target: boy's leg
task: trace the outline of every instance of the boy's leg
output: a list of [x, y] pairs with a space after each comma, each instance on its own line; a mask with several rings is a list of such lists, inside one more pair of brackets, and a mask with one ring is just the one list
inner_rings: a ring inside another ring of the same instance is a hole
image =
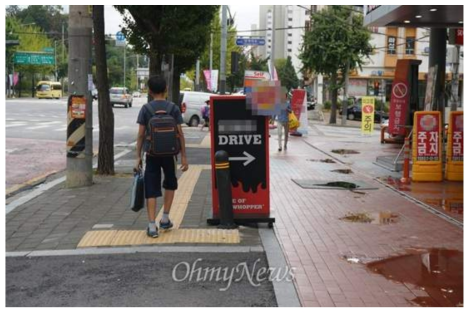
[[147, 200], [146, 198], [148, 216], [149, 222], [155, 221], [156, 217], [156, 198], [148, 198]]
[[163, 186], [165, 190], [164, 195], [164, 211], [163, 216], [160, 222], [160, 226], [164, 229], [168, 229], [172, 227], [172, 223], [169, 218], [169, 213], [173, 202], [175, 191], [177, 189], [176, 166], [177, 168], [176, 157], [166, 157], [163, 163], [164, 181]]
[[154, 237], [158, 237], [156, 223], [156, 210], [157, 202], [156, 198], [162, 196], [161, 187], [161, 171], [160, 162], [158, 159], [146, 157], [146, 165], [144, 178], [145, 184], [145, 195], [147, 203], [148, 221], [148, 236]]

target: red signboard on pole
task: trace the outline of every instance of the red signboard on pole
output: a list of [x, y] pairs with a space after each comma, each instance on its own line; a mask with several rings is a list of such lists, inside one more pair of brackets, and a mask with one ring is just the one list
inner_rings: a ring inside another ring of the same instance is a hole
[[409, 88], [406, 80], [395, 80], [392, 87], [391, 102], [390, 106], [389, 127], [389, 133], [395, 135], [401, 135], [405, 134], [405, 126], [409, 104]]

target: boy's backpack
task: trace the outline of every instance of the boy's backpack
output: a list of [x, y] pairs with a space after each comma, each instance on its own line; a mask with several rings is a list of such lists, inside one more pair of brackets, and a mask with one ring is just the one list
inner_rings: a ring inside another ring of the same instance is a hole
[[148, 123], [147, 130], [147, 136], [146, 138], [148, 142], [147, 149], [147, 153], [152, 156], [172, 156], [177, 155], [180, 151], [180, 142], [176, 119], [170, 114], [173, 108], [174, 104], [167, 102], [166, 105], [166, 110], [160, 110], [154, 111], [154, 109], [149, 102], [145, 106], [152, 115]]

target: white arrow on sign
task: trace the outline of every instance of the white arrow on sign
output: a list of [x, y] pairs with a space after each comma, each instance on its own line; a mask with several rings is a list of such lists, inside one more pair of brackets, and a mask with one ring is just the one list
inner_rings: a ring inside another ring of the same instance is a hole
[[244, 157], [230, 157], [229, 160], [232, 161], [245, 161], [243, 165], [246, 166], [256, 159], [255, 157], [245, 151], [242, 153], [246, 156]]

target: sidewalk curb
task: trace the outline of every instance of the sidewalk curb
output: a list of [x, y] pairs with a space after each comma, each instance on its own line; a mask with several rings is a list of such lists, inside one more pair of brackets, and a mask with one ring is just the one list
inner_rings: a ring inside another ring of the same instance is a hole
[[[262, 228], [259, 225], [258, 230], [267, 258], [269, 267], [273, 269], [289, 269], [286, 259], [274, 232], [274, 229]], [[300, 307], [301, 305], [295, 286], [294, 281], [289, 282], [285, 280], [277, 281], [279, 280], [273, 280], [272, 282], [278, 306], [281, 307]]]
[[256, 252], [260, 253], [263, 252], [263, 247], [259, 246], [140, 246], [132, 247], [110, 248], [84, 248], [68, 250], [48, 250], [28, 251], [6, 252], [5, 257], [38, 257], [61, 256], [99, 255], [110, 254], [124, 254], [147, 253], [252, 253]]

